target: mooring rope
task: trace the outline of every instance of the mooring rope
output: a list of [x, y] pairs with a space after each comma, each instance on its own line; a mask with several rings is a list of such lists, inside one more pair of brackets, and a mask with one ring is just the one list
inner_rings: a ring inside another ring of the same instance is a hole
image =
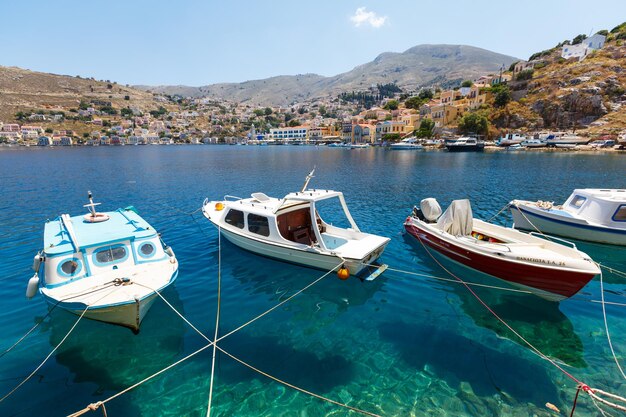
[[81, 296], [100, 291], [116, 284], [112, 281], [105, 284], [101, 287], [96, 289], [91, 289], [87, 291], [69, 296], [57, 301], [50, 309], [49, 307], [47, 314], [41, 319], [33, 326], [21, 337], [11, 346], [5, 350], [0, 354], [0, 358], [1, 358], [16, 347], [38, 327], [49, 317], [54, 309], [62, 302]]
[[606, 312], [604, 295], [603, 276], [602, 269], [600, 268], [600, 282], [601, 302], [604, 324], [608, 343], [614, 360], [623, 378], [626, 379], [626, 375], [623, 370], [618, 360], [613, 347], [609, 330]]
[[537, 354], [538, 356], [547, 361], [569, 378], [575, 382], [584, 391], [588, 394], [598, 409], [604, 414], [604, 413], [596, 403], [597, 401], [605, 405], [621, 411], [626, 411], [626, 407], [622, 406], [601, 398], [598, 394], [606, 396], [626, 403], [626, 398], [591, 387], [581, 381], [565, 369], [555, 361], [543, 353], [514, 329], [492, 309], [477, 295], [466, 282], [447, 269], [435, 258], [419, 236], [420, 235], [416, 235], [418, 240], [429, 255], [439, 266], [449, 274], [461, 282], [472, 295], [499, 321]]
[[508, 203], [502, 207], [498, 212], [487, 220], [487, 222], [490, 222], [497, 217], [504, 211], [510, 207], [510, 203]]
[[78, 318], [70, 329], [62, 339], [52, 350], [45, 358], [27, 377], [8, 393], [3, 396], [0, 400], [0, 403], [10, 396], [29, 380], [32, 376], [36, 374], [37, 372], [57, 350], [65, 341], [73, 331], [91, 306], [96, 303], [108, 296], [119, 289], [119, 287], [115, 287], [113, 290], [86, 306]]
[[210, 417], [212, 401], [215, 367], [216, 352], [218, 335], [221, 305], [221, 227], [218, 226], [218, 276], [217, 301], [216, 318], [215, 327], [215, 331], [213, 340], [216, 341], [213, 345], [212, 359], [211, 366], [211, 374], [209, 390], [207, 410], [207, 417]]
[[89, 405], [83, 409], [69, 415], [68, 417], [77, 417], [90, 411], [94, 411], [101, 405], [105, 404], [122, 395], [145, 383], [191, 358], [196, 355], [209, 348], [213, 345], [256, 321], [288, 302], [292, 299], [328, 276], [344, 263], [341, 263], [325, 273], [320, 277], [310, 283], [306, 286], [274, 306], [252, 319], [248, 321], [226, 334], [221, 336], [214, 342], [207, 336], [194, 326], [163, 297], [158, 291], [154, 291], [165, 301], [167, 305], [209, 343], [175, 362], [147, 377], [117, 393], [101, 401]]

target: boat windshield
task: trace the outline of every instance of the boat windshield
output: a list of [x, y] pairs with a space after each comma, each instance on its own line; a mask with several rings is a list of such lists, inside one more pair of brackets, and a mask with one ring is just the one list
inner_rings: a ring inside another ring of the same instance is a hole
[[349, 221], [341, 205], [340, 198], [337, 197], [315, 202], [315, 204], [317, 215], [326, 223], [339, 228], [350, 228], [351, 226]]

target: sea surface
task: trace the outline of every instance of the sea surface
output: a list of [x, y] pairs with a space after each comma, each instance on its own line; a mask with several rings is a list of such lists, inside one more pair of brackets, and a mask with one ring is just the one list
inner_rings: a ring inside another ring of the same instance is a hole
[[[256, 191], [279, 197], [300, 189], [307, 173], [317, 167], [310, 187], [341, 190], [360, 229], [392, 238], [381, 260], [393, 268], [371, 283], [353, 277], [342, 282], [333, 273], [273, 311], [221, 341], [219, 345], [230, 354], [273, 377], [339, 403], [384, 416], [555, 416], [545, 405], [551, 403], [569, 416], [577, 385], [512, 334], [418, 246], [402, 233], [402, 222], [421, 198], [436, 197], [445, 209], [451, 199], [470, 198], [476, 218], [490, 219], [512, 198], [563, 202], [574, 188], [626, 187], [625, 155], [527, 152], [459, 153], [301, 147], [194, 146], [190, 145], [53, 149], [0, 149], [0, 296], [0, 355], [46, 315], [48, 307], [39, 295], [28, 301], [24, 295], [34, 254], [42, 247], [44, 222], [63, 213], [81, 214], [90, 189], [102, 212], [133, 204], [173, 248], [181, 264], [177, 282], [163, 293], [170, 303], [203, 333], [213, 338], [216, 320], [219, 247], [217, 231], [197, 210], [205, 198], [220, 199], [226, 194], [245, 197]], [[117, 393], [205, 346], [207, 342], [160, 300], [155, 301], [137, 336], [127, 329], [84, 319], [32, 378], [0, 404], [0, 416], [64, 416]], [[593, 387], [625, 395], [626, 384], [611, 355], [603, 322], [599, 276], [572, 298], [557, 304], [509, 290], [508, 284], [452, 268], [463, 279], [500, 288], [475, 287], [475, 291], [518, 332], [575, 377]], [[322, 276], [325, 272], [266, 259], [244, 251], [221, 240], [221, 313], [218, 334], [223, 335], [251, 320]], [[343, 416], [359, 414], [281, 384], [217, 352], [210, 416]], [[211, 375], [212, 349], [206, 349], [153, 379], [106, 403], [108, 416], [206, 416]], [[0, 357], [0, 396], [4, 396], [33, 371], [69, 331], [77, 317], [57, 309], [13, 350]], [[604, 272], [605, 297], [608, 323], [617, 357], [626, 367], [626, 305], [626, 279]], [[579, 248], [603, 264], [626, 271], [626, 248], [576, 242]], [[581, 394], [575, 416], [600, 415], [588, 396]], [[510, 215], [503, 212], [492, 221], [511, 225]]]

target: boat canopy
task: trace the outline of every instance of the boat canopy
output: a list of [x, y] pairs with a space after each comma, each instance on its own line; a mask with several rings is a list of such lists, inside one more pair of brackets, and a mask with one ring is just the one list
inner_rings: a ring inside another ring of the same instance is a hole
[[70, 217], [66, 215], [46, 223], [44, 231], [44, 252], [48, 255], [56, 255], [65, 253], [76, 252], [78, 248], [82, 248], [127, 239], [142, 239], [156, 236], [155, 230], [132, 209], [119, 209], [113, 212], [107, 212], [110, 218], [106, 221], [97, 223], [86, 221], [82, 215]]
[[290, 205], [294, 202], [312, 202], [324, 200], [336, 197], [343, 201], [343, 195], [341, 192], [330, 190], [306, 190], [302, 192], [293, 192], [288, 194], [283, 198], [281, 203], [275, 210], [275, 212], [286, 206]]
[[467, 198], [462, 200], [453, 200], [450, 205], [437, 221], [437, 226], [445, 232], [455, 236], [466, 236], [471, 234], [473, 227], [473, 218], [470, 201]]

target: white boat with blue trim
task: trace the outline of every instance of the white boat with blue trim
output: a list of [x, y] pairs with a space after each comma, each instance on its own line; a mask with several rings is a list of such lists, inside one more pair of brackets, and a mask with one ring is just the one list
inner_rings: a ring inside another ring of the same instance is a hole
[[35, 274], [29, 281], [26, 296], [31, 299], [38, 291], [52, 308], [59, 307], [72, 313], [91, 319], [123, 326], [138, 332], [142, 320], [157, 297], [156, 291], [160, 291], [174, 282], [178, 274], [178, 262], [172, 249], [164, 244], [156, 230], [149, 224], [131, 207], [103, 213], [96, 212], [92, 197], [89, 192], [89, 214], [69, 217], [68, 213], [46, 223], [44, 231], [44, 249], [35, 256], [33, 267]]
[[555, 205], [551, 202], [537, 201], [514, 200], [509, 203], [514, 222], [514, 227], [526, 230], [538, 230], [544, 233], [567, 237], [594, 242], [626, 246], [626, 189], [576, 189], [562, 205]]
[[[227, 196], [222, 201], [211, 201], [205, 199], [202, 209], [204, 216], [216, 226], [225, 238], [234, 244], [253, 253], [287, 262], [325, 270], [333, 270], [341, 265], [352, 275], [358, 275], [381, 256], [390, 239], [362, 232], [357, 225], [351, 215], [341, 192], [330, 190], [306, 189], [309, 181], [314, 175], [311, 171], [301, 191], [289, 193], [283, 198], [273, 198], [261, 193], [253, 193], [251, 197], [244, 199]], [[322, 204], [337, 216], [340, 211], [335, 203], [332, 208], [325, 205], [327, 200], [339, 204], [344, 217], [350, 226], [346, 228], [338, 227], [326, 221], [318, 209]]]

